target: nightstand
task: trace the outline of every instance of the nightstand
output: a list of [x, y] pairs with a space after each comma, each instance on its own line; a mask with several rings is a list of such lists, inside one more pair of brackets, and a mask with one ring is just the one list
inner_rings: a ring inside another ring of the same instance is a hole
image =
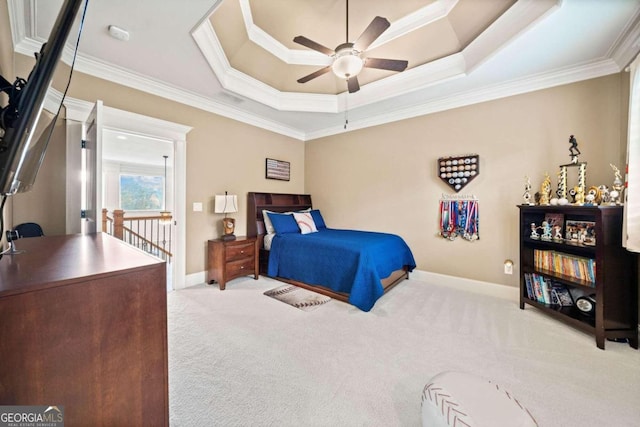
[[257, 281], [259, 274], [257, 237], [248, 237], [240, 236], [232, 241], [224, 241], [220, 239], [216, 239], [208, 240], [207, 271], [207, 283], [212, 284], [216, 281], [219, 285], [220, 290], [224, 290], [227, 282], [232, 279], [247, 275], [253, 275]]

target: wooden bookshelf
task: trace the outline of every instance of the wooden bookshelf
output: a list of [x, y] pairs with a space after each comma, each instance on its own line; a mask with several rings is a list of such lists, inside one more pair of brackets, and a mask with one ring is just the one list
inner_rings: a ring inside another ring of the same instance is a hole
[[[595, 336], [597, 347], [605, 349], [605, 339], [626, 339], [633, 348], [638, 348], [638, 309], [637, 256], [625, 250], [621, 243], [623, 210], [623, 206], [529, 206], [521, 205], [519, 226], [520, 234], [520, 308], [524, 309], [526, 304], [535, 307], [557, 320]], [[575, 301], [580, 295], [595, 294], [596, 308], [593, 316], [584, 314], [574, 306], [563, 306], [545, 303], [529, 298], [524, 275], [532, 273], [543, 276], [566, 287]], [[553, 251], [571, 257], [592, 259], [595, 266], [595, 283], [579, 279], [552, 269], [544, 269], [535, 263], [535, 254], [536, 250]], [[563, 239], [548, 241], [531, 237], [531, 223], [539, 226], [551, 214], [563, 214]], [[595, 243], [585, 244], [578, 241], [572, 241], [565, 233], [567, 220], [594, 223]]]

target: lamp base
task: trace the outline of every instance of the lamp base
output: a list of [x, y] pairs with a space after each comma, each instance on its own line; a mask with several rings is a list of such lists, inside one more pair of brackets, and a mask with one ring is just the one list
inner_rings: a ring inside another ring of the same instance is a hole
[[226, 241], [231, 241], [236, 240], [236, 236], [233, 234], [225, 234], [221, 236], [221, 240]]

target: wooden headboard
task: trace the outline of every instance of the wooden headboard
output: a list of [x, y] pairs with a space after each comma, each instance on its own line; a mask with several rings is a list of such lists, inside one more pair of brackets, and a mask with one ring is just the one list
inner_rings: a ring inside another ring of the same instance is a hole
[[248, 192], [247, 215], [247, 236], [261, 236], [265, 234], [265, 229], [262, 210], [267, 210], [275, 212], [282, 212], [297, 211], [305, 209], [312, 208], [311, 196], [307, 194], [260, 193], [258, 192]]

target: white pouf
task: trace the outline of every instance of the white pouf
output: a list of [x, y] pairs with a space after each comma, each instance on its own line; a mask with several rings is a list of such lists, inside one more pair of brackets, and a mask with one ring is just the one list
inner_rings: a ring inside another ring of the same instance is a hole
[[422, 400], [422, 426], [427, 427], [521, 427], [537, 426], [536, 421], [526, 408], [510, 393], [498, 385], [486, 379], [472, 374], [460, 372], [443, 372], [433, 377], [423, 389]]

